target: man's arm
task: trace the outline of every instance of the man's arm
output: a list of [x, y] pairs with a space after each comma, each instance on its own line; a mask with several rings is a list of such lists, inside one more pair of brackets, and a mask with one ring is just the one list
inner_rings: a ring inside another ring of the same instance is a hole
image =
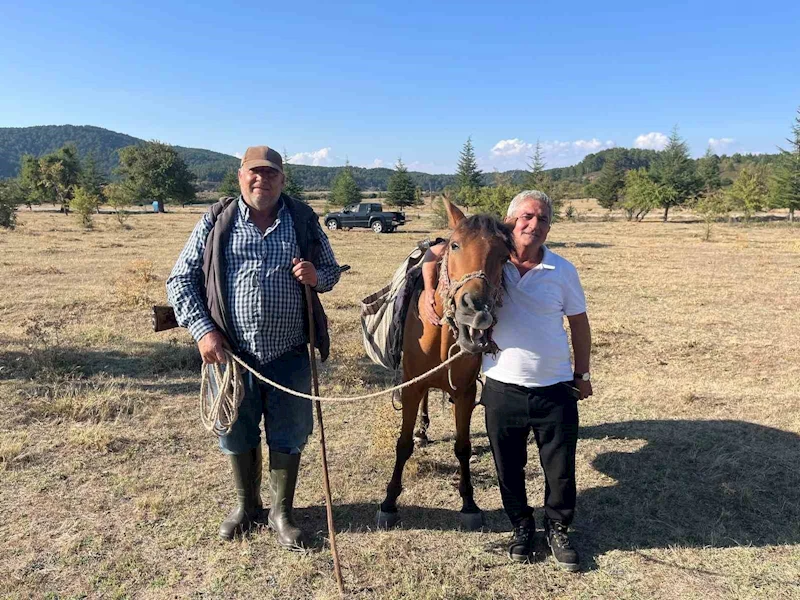
[[317, 281], [311, 287], [320, 294], [331, 290], [339, 281], [341, 272], [328, 239], [318, 222], [316, 224], [317, 232], [317, 236], [320, 242], [320, 251], [317, 265], [308, 264], [313, 268], [315, 267]]
[[187, 328], [197, 343], [204, 362], [219, 362], [225, 359], [222, 349], [225, 338], [217, 330], [207, 310], [203, 285], [203, 257], [207, 236], [213, 225], [205, 214], [195, 227], [179, 257], [166, 284], [168, 301], [175, 311], [176, 319], [181, 326]]
[[441, 243], [428, 248], [422, 262], [422, 275], [424, 287], [422, 308], [424, 317], [432, 324], [438, 326], [440, 325], [440, 320], [436, 312], [436, 299], [435, 292], [438, 285], [438, 276], [439, 262], [446, 248], [446, 243]]
[[[570, 325], [571, 335], [571, 340], [575, 362], [574, 371], [578, 373], [586, 373], [590, 371], [591, 337], [591, 331], [587, 313], [583, 312], [578, 314], [567, 317]], [[590, 381], [583, 381], [576, 378], [575, 383], [581, 393], [581, 400], [592, 395], [592, 386]]]

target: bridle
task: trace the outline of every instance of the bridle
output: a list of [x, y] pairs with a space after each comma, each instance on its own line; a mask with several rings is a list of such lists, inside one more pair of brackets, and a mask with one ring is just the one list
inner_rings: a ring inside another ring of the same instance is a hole
[[456, 320], [456, 293], [468, 282], [477, 279], [482, 279], [489, 288], [489, 312], [492, 317], [493, 323], [486, 331], [489, 348], [486, 352], [495, 353], [498, 349], [491, 336], [494, 324], [497, 320], [496, 315], [497, 310], [502, 304], [502, 286], [496, 285], [490, 280], [483, 270], [467, 273], [458, 280], [454, 282], [450, 280], [448, 269], [450, 250], [449, 241], [441, 260], [438, 291], [443, 303], [443, 311], [442, 320], [447, 323], [457, 342], [459, 336], [459, 332]]

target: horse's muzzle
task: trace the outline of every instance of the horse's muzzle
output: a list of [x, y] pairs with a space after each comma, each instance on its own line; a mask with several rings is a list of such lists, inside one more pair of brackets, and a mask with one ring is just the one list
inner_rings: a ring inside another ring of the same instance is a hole
[[458, 331], [458, 336], [457, 340], [460, 347], [464, 350], [471, 353], [482, 353], [488, 351], [491, 345], [490, 333], [490, 329], [494, 323], [494, 319], [488, 310], [474, 311], [476, 312], [457, 311], [456, 316], [456, 320]]

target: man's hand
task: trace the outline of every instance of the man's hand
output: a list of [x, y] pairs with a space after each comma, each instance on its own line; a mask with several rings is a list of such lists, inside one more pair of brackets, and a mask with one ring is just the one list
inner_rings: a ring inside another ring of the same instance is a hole
[[317, 272], [314, 266], [311, 262], [296, 258], [293, 258], [292, 262], [293, 266], [292, 272], [294, 276], [301, 284], [311, 286], [312, 288], [316, 286], [318, 282]]
[[422, 306], [423, 317], [431, 324], [435, 326], [439, 326], [441, 325], [439, 317], [436, 312], [435, 308], [436, 304], [435, 290], [431, 289], [427, 289], [423, 291]]
[[204, 363], [208, 364], [223, 363], [227, 360], [224, 350], [227, 345], [224, 336], [218, 331], [214, 330], [207, 333], [199, 340], [198, 345], [199, 350]]
[[580, 392], [580, 400], [585, 399], [593, 395], [591, 381], [586, 381], [577, 378], [573, 381]]

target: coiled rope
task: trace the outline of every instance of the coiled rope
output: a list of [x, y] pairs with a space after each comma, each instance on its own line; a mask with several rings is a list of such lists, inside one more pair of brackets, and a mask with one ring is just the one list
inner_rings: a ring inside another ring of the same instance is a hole
[[[357, 396], [333, 397], [321, 397], [303, 393], [284, 386], [263, 376], [230, 351], [225, 350], [227, 361], [223, 363], [205, 365], [202, 369], [200, 399], [201, 422], [206, 430], [219, 436], [229, 433], [238, 416], [238, 412], [244, 395], [241, 366], [248, 371], [259, 380], [284, 392], [300, 398], [325, 402], [350, 402], [369, 399], [406, 388], [447, 367], [459, 358], [468, 353], [462, 349], [434, 368], [408, 381], [384, 390]], [[211, 402], [206, 401], [207, 395], [211, 398]], [[212, 376], [214, 381], [209, 381]], [[217, 388], [215, 394], [213, 388]]]

